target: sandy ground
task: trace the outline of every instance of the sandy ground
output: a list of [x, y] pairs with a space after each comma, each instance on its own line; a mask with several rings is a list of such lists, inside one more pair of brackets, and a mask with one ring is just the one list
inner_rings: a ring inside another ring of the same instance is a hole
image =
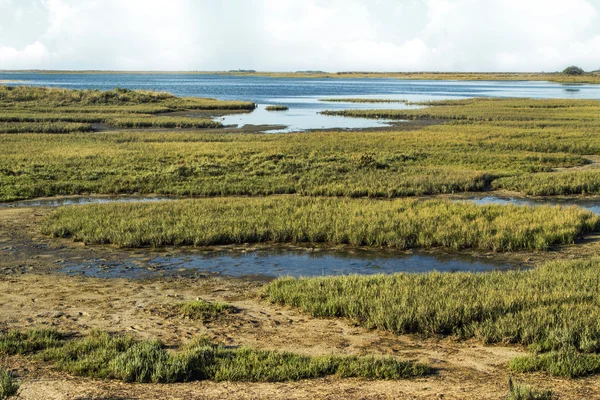
[[[173, 277], [149, 280], [105, 279], [65, 276], [54, 271], [65, 260], [93, 257], [118, 260], [128, 254], [125, 250], [81, 245], [64, 240], [52, 240], [39, 234], [39, 222], [48, 209], [0, 209], [0, 329], [51, 326], [63, 331], [84, 333], [92, 329], [132, 334], [141, 339], [159, 338], [169, 345], [178, 345], [199, 334], [230, 345], [248, 345], [258, 348], [291, 351], [309, 355], [326, 354], [389, 355], [428, 363], [437, 369], [437, 374], [424, 378], [396, 381], [328, 378], [284, 383], [199, 382], [163, 385], [122, 383], [69, 376], [27, 357], [12, 357], [0, 362], [8, 364], [23, 381], [21, 398], [28, 399], [261, 399], [501, 399], [506, 397], [509, 372], [506, 364], [513, 357], [527, 352], [516, 346], [485, 346], [475, 341], [427, 338], [410, 335], [399, 336], [384, 332], [364, 329], [347, 320], [314, 318], [295, 310], [271, 304], [260, 298], [261, 281], [202, 275], [190, 277]], [[515, 375], [516, 380], [540, 388], [553, 390], [563, 399], [600, 399], [600, 377], [572, 380], [555, 378], [542, 374]], [[235, 306], [239, 311], [226, 317], [204, 322], [182, 318], [175, 309], [176, 303], [197, 298], [225, 301]], [[590, 254], [598, 250], [598, 241], [590, 240], [577, 247]], [[582, 254], [567, 247], [554, 252], [559, 254]]]

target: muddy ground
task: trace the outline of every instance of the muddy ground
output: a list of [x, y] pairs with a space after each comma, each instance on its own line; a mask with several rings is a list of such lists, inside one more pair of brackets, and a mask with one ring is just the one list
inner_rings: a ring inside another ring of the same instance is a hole
[[[25, 399], [251, 399], [259, 398], [282, 399], [501, 399], [506, 397], [509, 372], [506, 364], [514, 356], [526, 354], [526, 350], [515, 346], [484, 346], [479, 342], [429, 338], [412, 335], [399, 336], [384, 332], [364, 329], [347, 320], [314, 318], [295, 310], [271, 304], [261, 299], [260, 293], [265, 281], [253, 278], [237, 279], [200, 273], [194, 275], [165, 277], [148, 280], [102, 279], [64, 275], [56, 272], [66, 260], [97, 258], [117, 261], [133, 254], [144, 254], [143, 250], [130, 251], [100, 246], [91, 246], [45, 237], [39, 231], [40, 222], [51, 209], [43, 208], [0, 208], [0, 329], [41, 326], [54, 327], [62, 331], [84, 333], [92, 329], [133, 334], [141, 339], [159, 338], [169, 345], [178, 345], [199, 334], [230, 345], [248, 345], [258, 348], [290, 351], [311, 355], [331, 354], [388, 355], [426, 362], [439, 371], [431, 377], [397, 381], [369, 381], [361, 379], [341, 379], [334, 377], [285, 383], [201, 382], [174, 384], [128, 384], [69, 376], [31, 358], [14, 357], [4, 360], [23, 381], [21, 397]], [[550, 377], [544, 374], [518, 374], [514, 379], [542, 389], [551, 389], [562, 399], [600, 399], [600, 377], [573, 380]], [[235, 306], [238, 312], [214, 320], [204, 321], [184, 319], [177, 313], [176, 302], [197, 299], [225, 301]], [[529, 266], [544, 259], [581, 257], [596, 254], [600, 248], [597, 237], [584, 239], [577, 247], [567, 246], [548, 252], [519, 252], [506, 258]], [[497, 256], [492, 254], [480, 254], [481, 258]]]

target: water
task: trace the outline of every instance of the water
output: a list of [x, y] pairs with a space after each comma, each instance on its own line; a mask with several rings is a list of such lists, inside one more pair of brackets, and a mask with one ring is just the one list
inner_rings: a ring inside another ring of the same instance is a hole
[[358, 274], [365, 275], [404, 272], [414, 273], [431, 271], [450, 272], [462, 271], [481, 272], [500, 269], [505, 270], [514, 267], [505, 263], [447, 254], [406, 254], [398, 252], [389, 252], [362, 250], [347, 251], [335, 250], [281, 250], [231, 251], [170, 253], [155, 255], [145, 260], [133, 258], [125, 261], [113, 262], [102, 260], [89, 260], [85, 262], [67, 262], [61, 272], [73, 275], [81, 275], [106, 278], [149, 278], [155, 276], [165, 276], [177, 274], [196, 273], [216, 274], [239, 277], [248, 276], [271, 278], [286, 276], [301, 277]]
[[0, 203], [0, 208], [12, 208], [35, 207], [55, 207], [72, 205], [98, 204], [116, 202], [142, 202], [140, 203], [174, 200], [179, 198], [160, 196], [79, 196], [77, 197], [66, 197], [28, 200]]
[[[456, 99], [471, 97], [513, 97], [591, 99], [600, 99], [600, 85], [521, 81], [420, 81], [389, 79], [343, 79], [281, 78], [192, 74], [44, 74], [5, 72], [0, 74], [0, 80], [20, 80], [20, 84], [84, 89], [88, 88], [106, 90], [117, 87], [162, 91], [166, 91], [179, 96], [210, 97], [226, 100], [241, 100], [252, 101], [259, 104], [259, 108], [254, 112], [234, 117], [225, 117], [226, 124], [281, 125], [288, 126], [282, 132], [308, 129], [351, 128], [363, 128], [381, 126], [390, 121], [358, 119], [317, 115], [321, 110], [358, 109], [385, 109], [410, 107], [400, 103], [345, 103], [321, 102], [320, 99], [336, 97], [356, 97], [398, 99], [413, 101]], [[264, 105], [283, 104], [291, 109], [287, 112], [265, 112]]]
[[481, 205], [486, 204], [496, 204], [505, 205], [509, 204], [534, 206], [547, 205], [568, 207], [573, 206], [579, 207], [592, 212], [596, 214], [600, 214], [600, 199], [575, 199], [553, 198], [534, 199], [526, 198], [515, 198], [504, 196], [487, 196], [478, 195], [471, 197], [466, 197], [462, 199]]
[[[182, 200], [184, 197], [130, 195], [132, 196], [80, 196], [36, 199], [7, 202], [0, 202], [0, 208], [46, 207], [52, 207], [107, 203], [116, 202], [152, 202]], [[517, 198], [505, 196], [492, 196], [481, 194], [474, 194], [470, 196], [462, 196], [455, 201], [468, 201], [478, 204], [496, 204], [505, 205], [509, 204], [534, 206], [545, 205], [576, 206], [600, 215], [600, 199], [548, 198]]]

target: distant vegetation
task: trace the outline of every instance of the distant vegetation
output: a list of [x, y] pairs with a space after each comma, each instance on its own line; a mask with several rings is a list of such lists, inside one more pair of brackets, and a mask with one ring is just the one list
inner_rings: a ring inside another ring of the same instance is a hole
[[323, 99], [319, 99], [319, 101], [326, 102], [340, 102], [361, 103], [406, 103], [406, 100], [388, 99], [366, 98], [327, 98]]
[[402, 249], [421, 247], [442, 247], [456, 249], [472, 248], [481, 250], [510, 251], [525, 249], [547, 249], [550, 245], [572, 243], [578, 236], [597, 228], [600, 218], [591, 213], [574, 208], [486, 205], [481, 206], [466, 202], [401, 200], [387, 201], [280, 197], [253, 199], [205, 199], [145, 204], [102, 204], [58, 209], [48, 220], [44, 232], [59, 237], [70, 237], [87, 243], [114, 244], [125, 247], [182, 245], [200, 246], [263, 242], [286, 243], [317, 243], [348, 244], [358, 246], [384, 246]]
[[199, 380], [274, 382], [314, 378], [332, 375], [343, 377], [361, 377], [369, 379], [401, 379], [422, 376], [432, 373], [432, 369], [426, 365], [389, 357], [321, 356], [312, 357], [282, 352], [227, 347], [212, 343], [204, 337], [196, 339], [176, 351], [170, 350], [158, 340], [140, 341], [131, 336], [111, 335], [105, 332], [95, 331], [86, 336], [70, 339], [65, 335], [53, 330], [32, 330], [23, 332], [11, 331], [0, 332], [0, 354], [32, 354], [37, 358], [51, 363], [58, 369], [75, 375], [106, 379], [110, 378], [128, 382], [145, 383], [149, 382], [160, 383], [185, 382]]
[[279, 105], [269, 105], [271, 106], [266, 106], [265, 109], [267, 111], [284, 111], [288, 110], [288, 108], [287, 106]]
[[[521, 73], [517, 72], [509, 73], [451, 72], [389, 72], [345, 71], [335, 72], [313, 71], [300, 71], [296, 72], [255, 72], [251, 75], [278, 78], [364, 78], [381, 78], [411, 80], [450, 80], [473, 81], [489, 81], [497, 80], [504, 81], [546, 81], [566, 83], [600, 83], [600, 74], [568, 75], [558, 72], [542, 73]], [[235, 75], [241, 73], [234, 71], [230, 71], [229, 74]]]
[[172, 111], [193, 110], [251, 110], [255, 107], [254, 103], [243, 102], [221, 101], [214, 99], [188, 98], [179, 98], [167, 93], [132, 90], [119, 88], [109, 91], [38, 88], [22, 86], [0, 86], [0, 108], [3, 112], [0, 116], [0, 133], [67, 133], [92, 131], [94, 122], [120, 128], [219, 128], [221, 124], [206, 118], [202, 119], [179, 117], [156, 116], [155, 114]]
[[461, 338], [476, 338], [485, 343], [511, 343], [524, 345], [538, 354], [514, 359], [509, 366], [516, 371], [544, 371], [561, 376], [574, 377], [600, 372], [600, 310], [597, 305], [599, 297], [598, 292], [600, 259], [549, 263], [531, 270], [477, 273], [446, 273], [404, 274], [369, 276], [347, 276], [299, 279], [281, 278], [266, 286], [265, 295], [270, 301], [299, 308], [317, 317], [341, 317], [348, 318], [368, 328], [376, 328], [400, 334], [413, 333], [428, 335], [449, 335]]
[[576, 66], [570, 66], [566, 68], [565, 68], [562, 73], [566, 75], [575, 76], [579, 76], [584, 75], [585, 71], [581, 68]]

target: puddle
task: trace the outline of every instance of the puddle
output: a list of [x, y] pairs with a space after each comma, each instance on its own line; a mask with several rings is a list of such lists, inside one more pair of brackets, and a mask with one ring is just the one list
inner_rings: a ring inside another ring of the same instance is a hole
[[0, 203], [0, 208], [39, 207], [56, 207], [70, 205], [98, 204], [116, 202], [129, 202], [133, 203], [140, 202], [140, 203], [179, 200], [185, 198], [179, 198], [164, 196], [79, 196], [77, 197], [45, 198], [41, 199], [26, 200]]
[[456, 200], [459, 201], [469, 201], [479, 205], [492, 204], [509, 205], [507, 204], [519, 205], [538, 206], [543, 205], [562, 206], [567, 207], [572, 206], [576, 206], [600, 215], [600, 199], [593, 200], [579, 199], [566, 199], [554, 198], [542, 199], [514, 198], [506, 196], [481, 196], [463, 197]]
[[66, 262], [60, 272], [72, 275], [81, 275], [105, 278], [145, 278], [194, 273], [214, 274], [238, 277], [247, 276], [270, 278], [285, 276], [301, 277], [328, 276], [356, 274], [366, 275], [375, 274], [388, 274], [400, 272], [418, 273], [431, 271], [450, 272], [467, 271], [474, 272], [513, 269], [514, 266], [497, 261], [450, 254], [430, 254], [418, 253], [408, 254], [396, 252], [376, 252], [369, 250], [342, 251], [338, 250], [300, 250], [278, 249], [279, 250], [188, 252], [155, 254], [119, 262], [109, 262], [105, 260], [90, 260], [83, 262]]

